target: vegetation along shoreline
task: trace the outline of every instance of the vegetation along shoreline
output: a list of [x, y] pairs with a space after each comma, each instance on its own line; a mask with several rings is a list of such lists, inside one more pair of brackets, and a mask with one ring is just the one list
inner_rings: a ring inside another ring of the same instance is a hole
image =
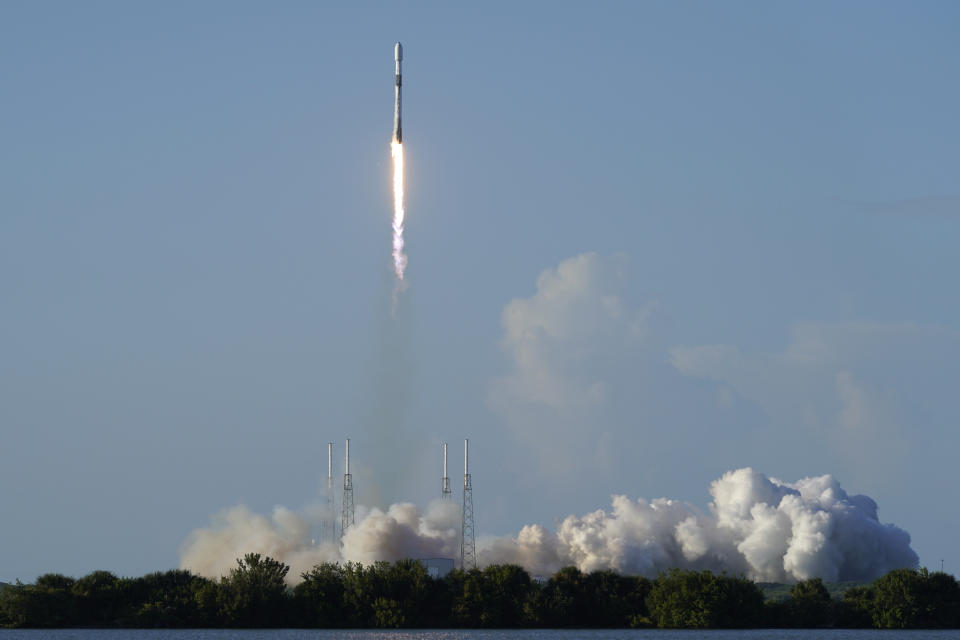
[[247, 554], [227, 576], [214, 581], [180, 569], [121, 579], [108, 571], [96, 571], [77, 579], [58, 574], [45, 574], [32, 583], [0, 587], [0, 626], [18, 628], [188, 628], [211, 627], [271, 628], [605, 628], [649, 627], [672, 628], [960, 628], [960, 586], [952, 575], [920, 569], [895, 569], [871, 583], [849, 587], [833, 595], [818, 577], [786, 587], [760, 585], [740, 576], [674, 569], [651, 579], [605, 571], [585, 573], [574, 567], [566, 567], [544, 581], [536, 580], [517, 565], [492, 565], [482, 569], [458, 570], [436, 579], [416, 560], [362, 564], [320, 564], [301, 576], [303, 580], [291, 588], [286, 583], [289, 566], [259, 554]]

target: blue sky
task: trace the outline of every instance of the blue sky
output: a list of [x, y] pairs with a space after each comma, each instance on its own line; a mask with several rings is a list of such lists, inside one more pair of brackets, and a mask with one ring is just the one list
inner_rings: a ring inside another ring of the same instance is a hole
[[[258, 511], [305, 504], [317, 495], [327, 441], [353, 437], [358, 503], [425, 502], [438, 492], [439, 443], [470, 436], [479, 531], [498, 534], [607, 506], [610, 493], [682, 499], [706, 507], [710, 480], [743, 465], [786, 480], [828, 473], [879, 502], [880, 518], [909, 530], [922, 563], [957, 571], [955, 478], [960, 305], [955, 294], [960, 217], [957, 4], [948, 2], [732, 3], [366, 3], [164, 2], [7, 2], [0, 6], [0, 299], [0, 581], [104, 568], [128, 575], [176, 566], [180, 542], [218, 509], [241, 502]], [[404, 136], [407, 170], [408, 287], [390, 316], [390, 138], [394, 41], [404, 42]]]

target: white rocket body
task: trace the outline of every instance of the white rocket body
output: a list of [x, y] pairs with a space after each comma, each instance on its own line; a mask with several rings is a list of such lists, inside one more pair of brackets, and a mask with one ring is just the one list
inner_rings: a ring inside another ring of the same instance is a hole
[[401, 43], [397, 42], [395, 46], [395, 107], [393, 137], [393, 142], [398, 144], [402, 143], [402, 64], [403, 52]]

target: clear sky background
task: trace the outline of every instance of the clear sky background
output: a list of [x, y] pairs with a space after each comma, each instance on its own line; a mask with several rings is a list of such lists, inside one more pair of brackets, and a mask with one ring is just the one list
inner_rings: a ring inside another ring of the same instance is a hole
[[[452, 442], [455, 487], [462, 439], [470, 436], [478, 531], [495, 535], [608, 506], [610, 494], [678, 498], [706, 508], [710, 481], [742, 465], [788, 481], [827, 473], [878, 502], [880, 519], [908, 530], [923, 565], [960, 571], [957, 465], [960, 369], [960, 166], [959, 3], [949, 2], [350, 3], [342, 8], [314, 2], [7, 2], [0, 11], [0, 580], [29, 579], [51, 570], [79, 576], [99, 567], [129, 576], [177, 566], [180, 542], [215, 511], [241, 502], [260, 512], [311, 503], [325, 474], [325, 442], [352, 437], [357, 503], [384, 506], [399, 499], [424, 504], [439, 493], [440, 441]], [[404, 43], [404, 139], [407, 163], [409, 286], [390, 315], [390, 142], [395, 40]]]

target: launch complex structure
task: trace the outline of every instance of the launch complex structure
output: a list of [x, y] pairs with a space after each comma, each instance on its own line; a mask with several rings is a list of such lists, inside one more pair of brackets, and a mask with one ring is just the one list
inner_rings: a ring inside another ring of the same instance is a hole
[[[343, 491], [341, 503], [339, 528], [336, 522], [336, 511], [333, 480], [333, 442], [328, 442], [328, 469], [326, 478], [325, 501], [325, 509], [320, 525], [320, 543], [341, 545], [343, 534], [356, 524], [355, 519], [354, 489], [350, 467], [350, 439], [345, 440], [345, 467], [343, 477]], [[462, 496], [459, 556], [459, 566], [463, 569], [475, 568], [477, 564], [475, 536], [475, 524], [471, 475], [469, 471], [469, 439], [464, 439], [464, 475]], [[448, 454], [448, 444], [443, 442], [443, 460], [440, 497], [442, 501], [452, 501], [451, 485], [447, 470]]]

